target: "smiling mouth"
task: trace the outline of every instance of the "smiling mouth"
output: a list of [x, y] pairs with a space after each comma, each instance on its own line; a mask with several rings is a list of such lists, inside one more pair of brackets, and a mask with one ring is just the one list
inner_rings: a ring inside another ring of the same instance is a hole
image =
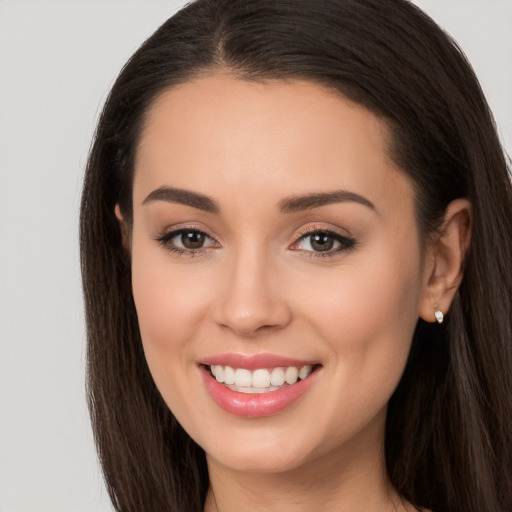
[[212, 377], [229, 389], [233, 391], [252, 394], [258, 394], [271, 392], [280, 390], [293, 385], [308, 378], [312, 372], [316, 370], [319, 365], [308, 365], [300, 367], [290, 366], [286, 367], [264, 368], [252, 370], [241, 368], [234, 368], [230, 366], [216, 365], [205, 365]]

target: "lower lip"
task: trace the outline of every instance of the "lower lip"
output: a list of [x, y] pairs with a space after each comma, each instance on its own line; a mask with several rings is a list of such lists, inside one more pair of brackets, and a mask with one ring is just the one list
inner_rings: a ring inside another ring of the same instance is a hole
[[199, 366], [207, 390], [214, 401], [217, 405], [227, 412], [237, 416], [250, 417], [261, 417], [273, 415], [282, 411], [291, 405], [303, 395], [315, 381], [319, 372], [315, 371], [306, 378], [294, 384], [275, 391], [254, 394], [238, 392], [229, 389], [222, 384], [216, 381], [205, 366]]

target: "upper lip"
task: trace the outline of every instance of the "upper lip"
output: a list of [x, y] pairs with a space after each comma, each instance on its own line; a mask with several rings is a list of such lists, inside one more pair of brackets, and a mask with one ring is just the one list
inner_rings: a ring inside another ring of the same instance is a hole
[[235, 368], [242, 368], [252, 370], [264, 368], [287, 367], [296, 367], [300, 368], [305, 366], [318, 364], [318, 361], [308, 360], [300, 360], [269, 353], [252, 354], [236, 353], [227, 353], [206, 357], [198, 362], [199, 364], [209, 366], [217, 365], [228, 366]]

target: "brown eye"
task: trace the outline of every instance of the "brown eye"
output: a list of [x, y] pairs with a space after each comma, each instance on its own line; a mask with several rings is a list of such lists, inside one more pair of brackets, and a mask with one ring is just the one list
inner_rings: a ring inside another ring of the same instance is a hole
[[205, 242], [205, 237], [204, 233], [197, 231], [183, 231], [180, 236], [182, 246], [187, 249], [198, 249], [203, 247]]
[[193, 255], [205, 251], [206, 249], [219, 247], [218, 242], [202, 231], [195, 229], [190, 229], [182, 228], [163, 234], [155, 239], [165, 248], [171, 252], [182, 255]]
[[334, 247], [335, 242], [334, 238], [330, 235], [326, 233], [318, 233], [310, 235], [310, 243], [313, 250], [320, 252], [329, 251]]
[[302, 235], [290, 248], [294, 250], [304, 251], [312, 256], [317, 255], [333, 256], [343, 251], [351, 249], [355, 246], [355, 240], [351, 238], [336, 232], [327, 230], [316, 230]]

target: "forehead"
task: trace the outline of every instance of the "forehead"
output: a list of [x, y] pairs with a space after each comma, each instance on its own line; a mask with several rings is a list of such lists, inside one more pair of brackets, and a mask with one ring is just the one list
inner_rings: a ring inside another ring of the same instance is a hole
[[[142, 195], [161, 185], [189, 188], [210, 195], [231, 190], [237, 194], [267, 190], [269, 197], [279, 191], [284, 195], [344, 188], [373, 196], [388, 192], [400, 193], [395, 180], [406, 180], [387, 156], [390, 137], [386, 124], [369, 110], [320, 85], [305, 81], [281, 81], [251, 82], [224, 75], [200, 78], [172, 88], [160, 95], [149, 110], [137, 152], [134, 193]], [[410, 188], [403, 190], [410, 195]]]

